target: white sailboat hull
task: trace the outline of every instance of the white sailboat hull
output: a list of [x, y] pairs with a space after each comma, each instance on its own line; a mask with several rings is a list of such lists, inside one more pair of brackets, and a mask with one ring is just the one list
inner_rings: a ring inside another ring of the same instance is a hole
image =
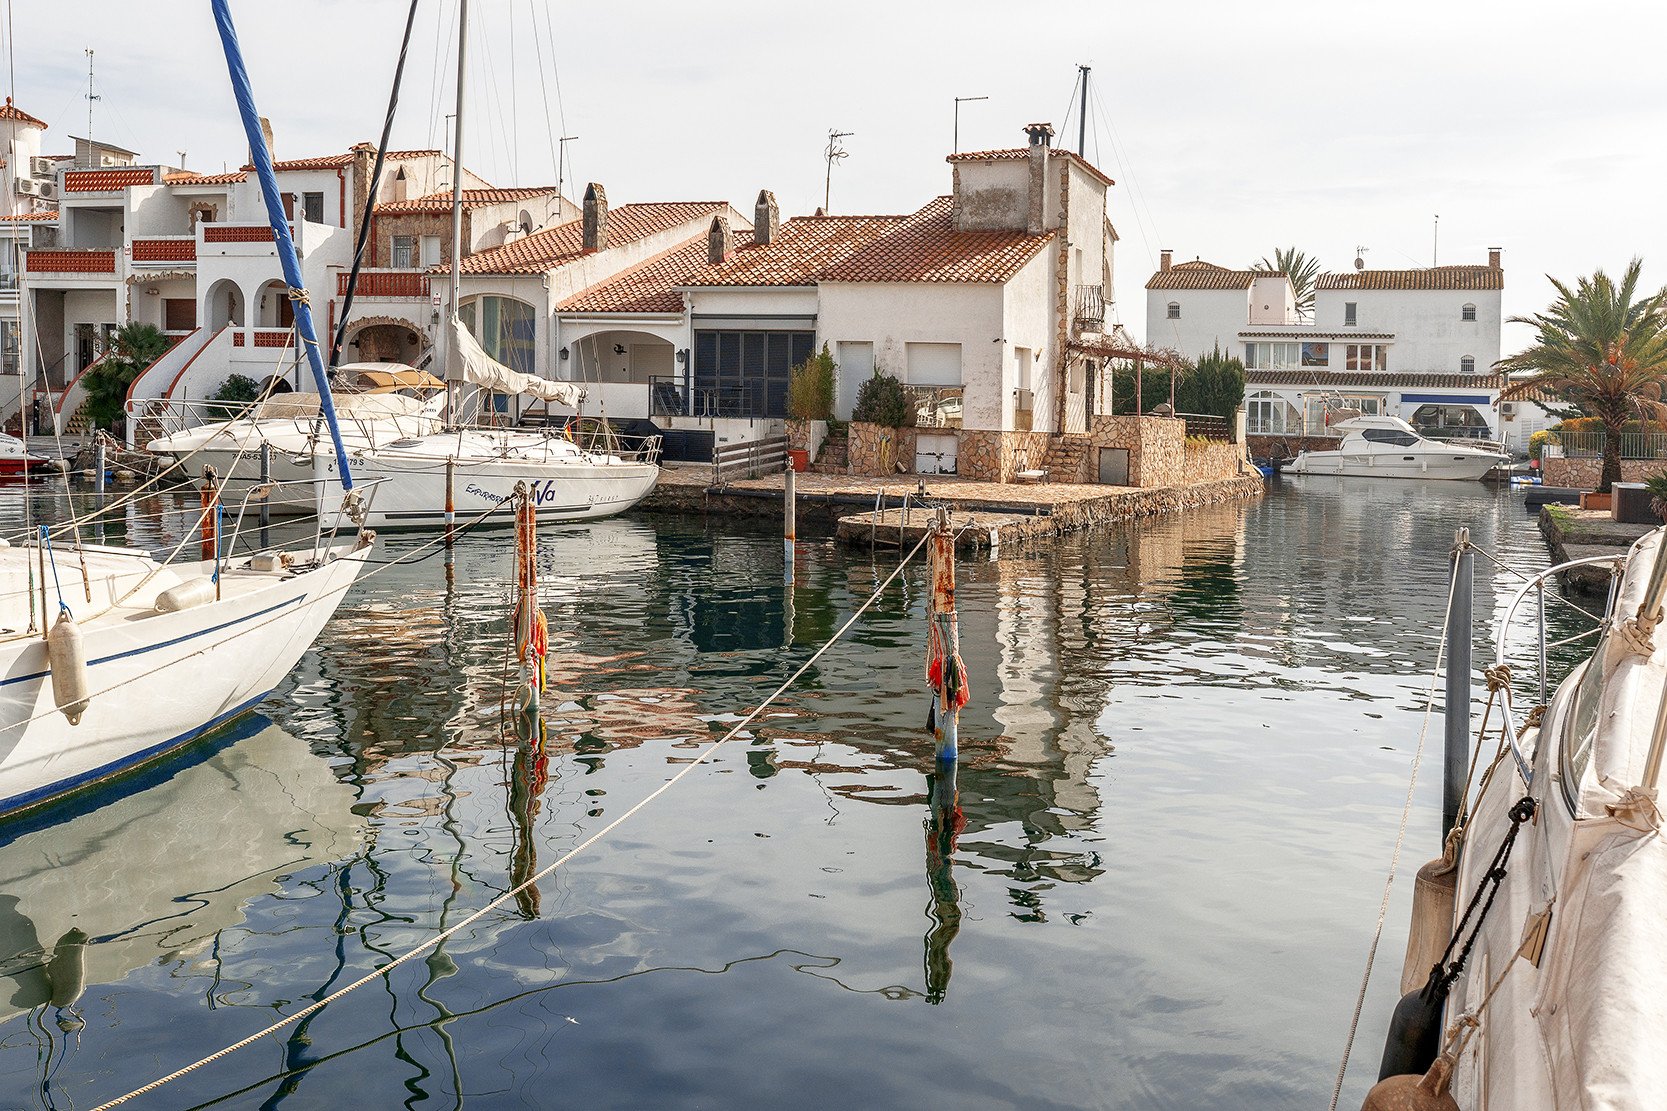
[[[315, 638], [363, 567], [369, 547], [349, 552], [344, 545], [324, 566], [299, 573], [222, 572], [223, 598], [173, 613], [154, 613], [154, 598], [164, 588], [211, 573], [212, 563], [189, 565], [183, 575], [170, 568], [134, 597], [82, 622], [91, 703], [77, 726], [56, 710], [44, 639], [28, 635], [0, 643], [0, 817], [99, 783], [157, 758], [251, 709], [285, 677]], [[94, 597], [102, 606], [120, 596], [150, 564], [141, 553], [94, 552]], [[70, 609], [91, 615], [74, 557], [56, 561]], [[13, 584], [24, 578], [31, 548], [2, 551]], [[9, 598], [9, 609], [20, 609], [30, 592], [26, 587]], [[8, 624], [24, 629], [28, 617], [17, 613]], [[106, 583], [100, 562], [115, 566]], [[135, 565], [130, 572], [120, 569], [123, 558]]]

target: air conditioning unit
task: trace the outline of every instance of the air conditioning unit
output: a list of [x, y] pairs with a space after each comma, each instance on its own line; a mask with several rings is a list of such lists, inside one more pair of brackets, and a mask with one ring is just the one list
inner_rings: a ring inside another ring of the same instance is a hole
[[1516, 414], [1516, 403], [1508, 401], [1500, 403], [1500, 413], [1503, 418], [1508, 419], [1514, 418]]
[[55, 175], [56, 164], [54, 159], [40, 156], [32, 156], [29, 161], [31, 175], [37, 177], [51, 177]]
[[49, 180], [38, 182], [39, 187], [37, 195], [44, 199], [52, 199], [56, 197], [57, 193], [57, 187], [55, 182]]
[[41, 195], [41, 183], [29, 178], [17, 178], [15, 182], [15, 190], [18, 195], [37, 196]]
[[1033, 392], [1029, 389], [1020, 388], [1014, 390], [1015, 410], [1026, 411], [1033, 409]]
[[108, 153], [101, 156], [101, 164], [104, 166], [115, 166], [119, 164], [117, 156]]

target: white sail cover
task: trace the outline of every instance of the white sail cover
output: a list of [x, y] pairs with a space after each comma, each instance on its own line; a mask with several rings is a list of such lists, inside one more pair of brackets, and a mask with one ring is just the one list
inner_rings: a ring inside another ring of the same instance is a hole
[[582, 387], [576, 383], [555, 381], [515, 371], [490, 357], [454, 314], [451, 319], [454, 349], [458, 354], [463, 380], [495, 393], [510, 394], [525, 393], [545, 401], [576, 408], [585, 395]]

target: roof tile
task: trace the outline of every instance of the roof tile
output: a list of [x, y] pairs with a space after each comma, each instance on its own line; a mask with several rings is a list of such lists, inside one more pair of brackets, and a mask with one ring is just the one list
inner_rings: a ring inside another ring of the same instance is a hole
[[[501, 274], [538, 274], [584, 255], [582, 220], [574, 220], [535, 233], [500, 247], [477, 253], [461, 261], [460, 270], [464, 273]], [[625, 205], [609, 211], [607, 216], [609, 245], [618, 246], [673, 228], [688, 221], [728, 212], [728, 202], [663, 202]]]
[[1178, 264], [1153, 274], [1146, 284], [1147, 290], [1230, 290], [1249, 289], [1258, 277], [1278, 276], [1272, 272], [1249, 270], [1232, 270], [1202, 261], [1192, 261]]
[[[515, 202], [536, 197], [552, 195], [558, 191], [555, 186], [537, 187], [470, 189], [463, 190], [463, 207], [465, 211], [486, 205]], [[431, 212], [450, 212], [452, 205], [452, 192], [448, 189], [409, 200], [384, 202], [375, 206], [374, 213], [380, 215]]]
[[944, 195], [872, 241], [817, 272], [819, 282], [971, 282], [975, 283], [1004, 282], [1039, 253], [1053, 237], [1052, 231], [1033, 236], [1018, 230], [957, 231], [953, 226], [951, 212], [953, 198]]
[[561, 303], [558, 307], [563, 312], [674, 313], [682, 311], [684, 301], [678, 287], [687, 284], [687, 279], [707, 263], [707, 244], [705, 236], [699, 236], [624, 271], [610, 280], [589, 288]]
[[1485, 265], [1458, 265], [1409, 270], [1363, 270], [1320, 274], [1316, 280], [1316, 290], [1503, 290], [1503, 269]]
[[[994, 161], [1029, 160], [1029, 148], [1011, 148], [1007, 149], [975, 152], [961, 152], [945, 157], [949, 163]], [[1050, 146], [1048, 149], [1053, 157], [1066, 159], [1076, 163], [1085, 170], [1108, 185], [1115, 185], [1115, 181], [1083, 157], [1066, 149]]]
[[43, 121], [15, 107], [11, 99], [8, 95], [3, 106], [0, 106], [0, 120], [7, 121], [13, 121], [37, 127], [43, 130], [48, 129], [48, 125]]

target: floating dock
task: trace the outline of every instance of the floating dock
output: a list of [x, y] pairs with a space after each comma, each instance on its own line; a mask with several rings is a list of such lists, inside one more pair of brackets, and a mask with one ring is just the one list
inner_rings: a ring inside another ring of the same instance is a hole
[[[1089, 484], [1008, 484], [976, 481], [949, 475], [906, 475], [891, 479], [807, 473], [795, 475], [797, 519], [834, 527], [840, 541], [860, 546], [914, 545], [926, 534], [935, 506], [948, 506], [960, 532], [958, 546], [964, 550], [990, 550], [1034, 538], [1065, 533], [1101, 524], [1260, 495], [1265, 488], [1261, 474], [1175, 487], [1137, 488]], [[781, 518], [784, 476], [780, 473], [712, 486], [710, 465], [666, 463], [655, 491], [638, 508], [650, 511]]]

